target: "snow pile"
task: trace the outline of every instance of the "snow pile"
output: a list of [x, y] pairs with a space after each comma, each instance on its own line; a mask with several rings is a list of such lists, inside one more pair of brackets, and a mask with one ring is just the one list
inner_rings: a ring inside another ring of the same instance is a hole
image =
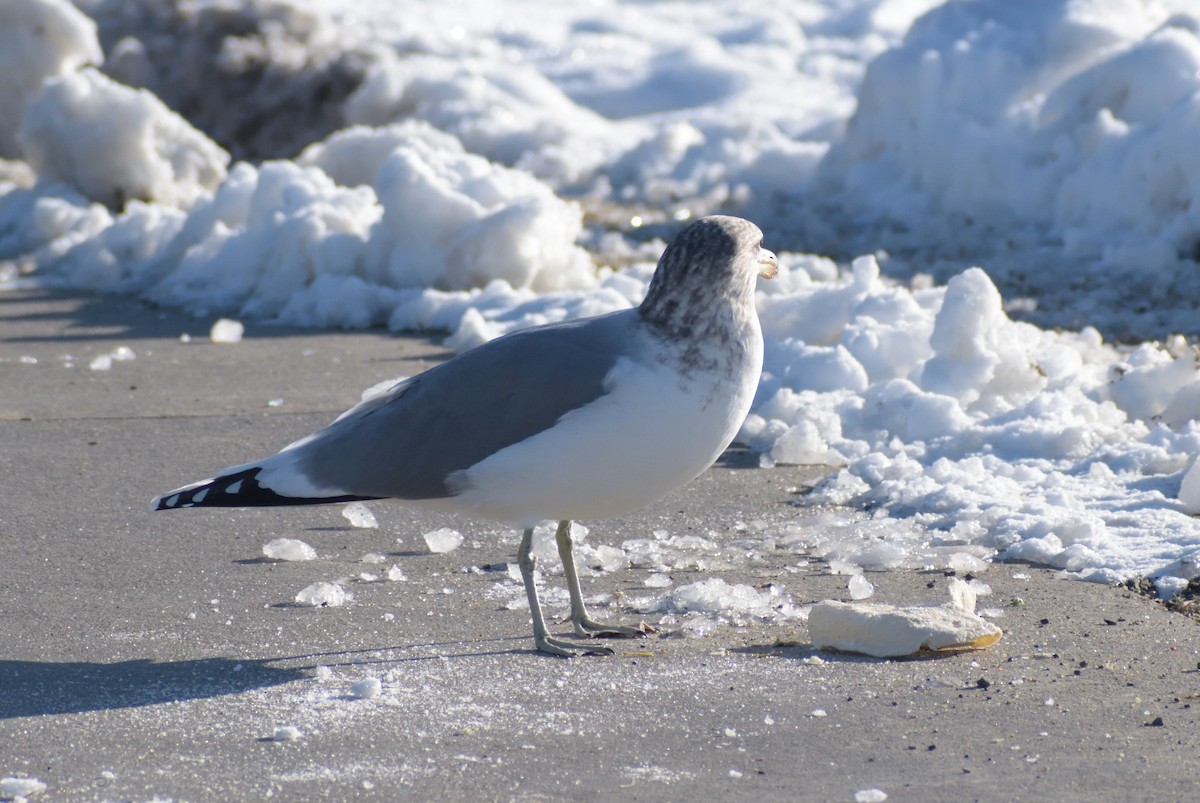
[[96, 24], [67, 0], [27, 0], [0, 4], [0, 158], [17, 158], [21, 153], [17, 140], [17, 130], [28, 103], [39, 91], [44, 79], [73, 73], [85, 65], [101, 63], [103, 57], [97, 37]]
[[[883, 282], [872, 259], [856, 261], [853, 274], [835, 282], [815, 282], [793, 268], [781, 277], [780, 287], [760, 301], [764, 328], [772, 337], [758, 400], [740, 438], [766, 452], [767, 462], [844, 465], [804, 500], [809, 503], [871, 507], [871, 523], [838, 523], [851, 538], [827, 532], [815, 553], [872, 569], [955, 561], [967, 569], [996, 549], [1002, 557], [1050, 564], [1087, 578], [1110, 581], [1134, 574], [1187, 572], [1179, 556], [1200, 550], [1200, 526], [1174, 498], [1192, 455], [1200, 450], [1200, 430], [1190, 421], [1200, 415], [1200, 376], [1194, 351], [1185, 344], [1145, 345], [1124, 354], [1104, 344], [1096, 332], [1054, 333], [1008, 319], [999, 295], [983, 270], [972, 269], [954, 278], [945, 288], [911, 291]], [[880, 539], [845, 529], [878, 528]]]
[[[943, 5], [915, 22], [902, 43], [871, 63], [859, 92], [856, 115], [821, 167], [823, 186], [851, 206], [911, 226], [912, 236], [894, 241], [912, 250], [949, 256], [962, 247], [995, 258], [1041, 294], [1061, 295], [1056, 303], [1067, 303], [1079, 291], [1061, 267], [1030, 271], [1030, 258], [1045, 244], [1055, 248], [1037, 261], [1067, 257], [1093, 272], [1135, 275], [1156, 302], [1177, 305], [1180, 274], [1194, 274], [1200, 239], [1200, 157], [1191, 145], [1200, 116], [1200, 19], [1191, 0], [1167, 0], [1157, 3], [984, 0]], [[1193, 303], [1200, 283], [1190, 279], [1185, 297]], [[1116, 303], [1128, 298], [1108, 291]]]
[[65, 182], [90, 199], [119, 210], [130, 200], [153, 201], [184, 208], [209, 195], [225, 178], [229, 155], [147, 91], [127, 88], [91, 68], [47, 81], [25, 111], [17, 136], [21, 151], [42, 180]]

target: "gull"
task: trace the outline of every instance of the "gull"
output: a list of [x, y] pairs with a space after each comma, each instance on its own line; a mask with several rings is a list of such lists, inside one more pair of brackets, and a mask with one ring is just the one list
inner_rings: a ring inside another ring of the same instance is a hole
[[508, 523], [523, 529], [517, 557], [530, 608], [535, 648], [554, 655], [609, 654], [613, 651], [550, 636], [543, 617], [534, 576], [533, 530], [542, 521], [559, 521], [556, 537], [570, 599], [570, 618], [576, 638], [643, 635], [642, 628], [598, 623], [586, 612], [573, 556], [570, 524], [575, 519], [601, 519], [628, 514], [687, 484], [709, 468], [733, 440], [750, 408], [762, 370], [763, 344], [754, 298], [757, 277], [774, 278], [776, 255], [762, 247], [763, 234], [753, 223], [736, 217], [710, 215], [687, 225], [663, 252], [641, 305], [605, 315], [536, 327], [501, 336], [396, 384], [345, 412], [331, 424], [268, 458], [224, 469], [216, 476], [164, 494], [152, 501], [151, 510], [322, 504], [386, 498]]

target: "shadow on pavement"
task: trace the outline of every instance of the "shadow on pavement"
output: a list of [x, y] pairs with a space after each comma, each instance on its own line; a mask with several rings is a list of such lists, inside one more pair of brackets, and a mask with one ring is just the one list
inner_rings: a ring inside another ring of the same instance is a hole
[[309, 676], [304, 669], [271, 667], [266, 661], [209, 658], [159, 663], [145, 659], [112, 663], [15, 661], [0, 659], [0, 719], [55, 714], [64, 714], [145, 706], [178, 701], [209, 698], [278, 685]]

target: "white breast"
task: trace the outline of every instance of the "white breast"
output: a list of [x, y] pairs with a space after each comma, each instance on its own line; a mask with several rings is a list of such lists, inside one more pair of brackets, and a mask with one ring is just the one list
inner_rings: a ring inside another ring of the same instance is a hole
[[594, 519], [626, 514], [646, 505], [689, 482], [707, 469], [729, 444], [749, 411], [761, 367], [761, 350], [753, 350], [748, 367], [734, 378], [700, 375], [685, 380], [673, 366], [656, 362], [648, 364], [622, 358], [605, 379], [611, 393], [565, 416], [551, 428], [496, 453], [451, 478], [451, 486], [459, 491], [452, 504], [474, 514], [528, 526], [545, 519]]

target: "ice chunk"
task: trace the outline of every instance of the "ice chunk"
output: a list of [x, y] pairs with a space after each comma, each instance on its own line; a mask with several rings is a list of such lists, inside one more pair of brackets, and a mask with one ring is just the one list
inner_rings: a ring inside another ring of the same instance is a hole
[[408, 579], [399, 565], [394, 565], [388, 569], [385, 574], [387, 580], [395, 582], [407, 580]]
[[430, 551], [436, 554], [443, 554], [452, 551], [460, 546], [463, 541], [463, 536], [457, 531], [451, 528], [442, 528], [425, 533], [423, 537]]
[[240, 342], [244, 333], [244, 327], [242, 323], [238, 321], [225, 318], [221, 318], [214, 323], [210, 331], [210, 338], [212, 342], [222, 344], [232, 344]]
[[592, 554], [586, 563], [591, 567], [606, 572], [614, 572], [629, 566], [629, 561], [622, 549], [606, 545], [600, 545], [589, 550]]
[[26, 798], [45, 791], [47, 785], [35, 778], [6, 777], [0, 780], [0, 799], [17, 799]]
[[984, 649], [999, 640], [1003, 632], [999, 628], [974, 613], [975, 593], [967, 583], [957, 579], [951, 583], [951, 603], [939, 606], [933, 605], [901, 607], [876, 603], [824, 601], [813, 606], [809, 616], [810, 637], [814, 647], [860, 653], [877, 657], [895, 657], [913, 654], [924, 650]]
[[307, 561], [315, 559], [317, 554], [312, 546], [298, 539], [282, 538], [276, 538], [265, 544], [262, 549], [264, 556], [270, 559], [284, 561]]
[[769, 591], [760, 592], [745, 584], [730, 584], [720, 578], [712, 578], [681, 587], [660, 603], [659, 609], [666, 612], [749, 613], [764, 615], [770, 612], [774, 600]]
[[96, 356], [89, 364], [89, 369], [95, 371], [107, 371], [111, 369], [113, 361], [111, 355], [107, 354]]
[[649, 588], [664, 588], [670, 586], [672, 581], [669, 575], [660, 573], [652, 573], [645, 578], [644, 585]]
[[386, 556], [380, 553], [375, 553], [373, 552], [364, 554], [360, 560], [362, 563], [375, 564], [380, 564], [386, 562]]
[[356, 683], [351, 686], [349, 691], [352, 696], [363, 699], [372, 699], [380, 696], [382, 689], [381, 681], [377, 678], [367, 678]]
[[883, 790], [876, 788], [870, 788], [857, 791], [854, 797], [855, 803], [883, 803], [889, 797]]
[[343, 517], [347, 519], [352, 527], [373, 529], [379, 527], [378, 521], [374, 515], [364, 503], [360, 502], [354, 502], [347, 505], [342, 511]]
[[856, 574], [850, 577], [848, 584], [848, 589], [853, 600], [860, 600], [868, 598], [874, 594], [874, 586], [862, 574]]
[[335, 607], [344, 605], [350, 597], [339, 584], [322, 581], [311, 584], [298, 593], [295, 600], [298, 605], [309, 607]]
[[1192, 463], [1184, 473], [1180, 489], [1178, 493], [1178, 498], [1182, 505], [1185, 512], [1191, 515], [1200, 514], [1200, 468], [1196, 467], [1200, 464], [1200, 459], [1193, 458]]
[[136, 360], [136, 352], [128, 346], [119, 346], [110, 353], [112, 360], [120, 362]]
[[272, 739], [277, 742], [294, 741], [299, 740], [304, 734], [296, 727], [292, 726], [282, 726], [275, 728]]
[[976, 573], [986, 571], [988, 567], [987, 563], [969, 552], [956, 552], [949, 557], [947, 561], [947, 567], [957, 572], [966, 573]]

